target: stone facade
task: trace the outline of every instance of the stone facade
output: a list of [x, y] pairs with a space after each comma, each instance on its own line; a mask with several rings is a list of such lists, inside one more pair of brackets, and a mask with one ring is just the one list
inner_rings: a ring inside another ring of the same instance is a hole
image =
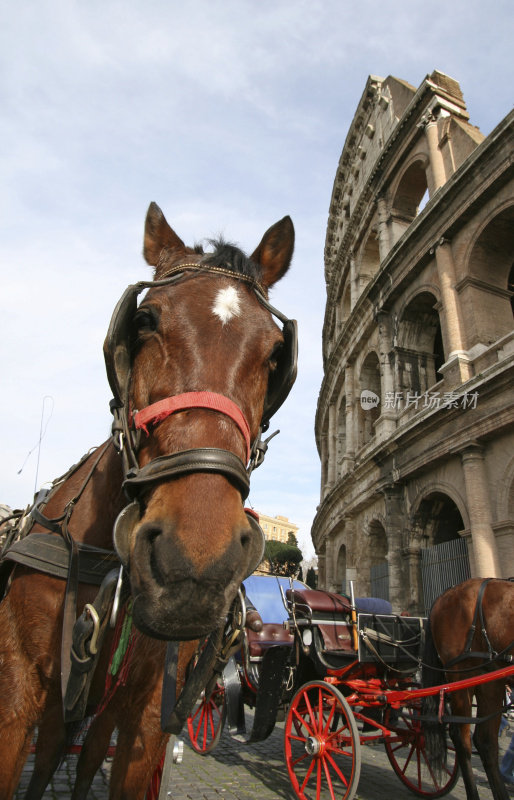
[[[324, 377], [318, 401], [315, 429], [322, 467], [321, 500], [311, 532], [319, 563], [319, 586], [338, 591], [353, 577], [358, 596], [372, 593], [389, 597], [395, 609], [423, 614], [432, 596], [464, 575], [507, 577], [514, 574], [514, 326], [512, 301], [514, 278], [514, 179], [513, 156], [514, 113], [509, 114], [486, 138], [471, 124], [458, 82], [436, 70], [417, 88], [395, 78], [369, 78], [345, 142], [334, 183], [326, 237], [325, 264], [327, 299], [323, 333]], [[453, 547], [458, 551], [459, 567], [453, 567]], [[443, 560], [440, 567], [430, 566], [435, 557]]]

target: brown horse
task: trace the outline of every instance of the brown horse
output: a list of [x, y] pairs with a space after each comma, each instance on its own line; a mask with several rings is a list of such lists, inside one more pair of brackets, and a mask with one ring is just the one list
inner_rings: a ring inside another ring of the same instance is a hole
[[[142, 799], [167, 739], [160, 729], [158, 713], [165, 644], [157, 639], [190, 642], [220, 626], [243, 578], [251, 572], [262, 556], [262, 534], [243, 509], [251, 468], [261, 461], [260, 434], [289, 391], [295, 375], [295, 328], [267, 300], [268, 289], [287, 272], [294, 247], [294, 230], [289, 216], [269, 228], [250, 259], [233, 246], [218, 241], [212, 254], [186, 247], [153, 203], [146, 218], [144, 256], [154, 268], [153, 280], [129, 288], [116, 308], [105, 344], [107, 370], [114, 396], [113, 437], [56, 484], [46, 505], [41, 507], [27, 539], [50, 528], [53, 537], [62, 534], [70, 551], [68, 576], [77, 544], [111, 550], [114, 522], [116, 548], [130, 580], [134, 622], [139, 630], [127, 683], [111, 697], [88, 739], [89, 762], [73, 799], [86, 797], [91, 764], [101, 758], [113, 727], [119, 730], [109, 798]], [[0, 608], [0, 798], [12, 798], [37, 726], [36, 772], [26, 797], [39, 798], [59, 761], [67, 737], [62, 707], [61, 649], [66, 611], [66, 580], [17, 562]], [[110, 650], [109, 632], [96, 666], [89, 697], [92, 703], [102, 699]], [[98, 588], [80, 581], [75, 605], [78, 613], [95, 597]], [[189, 659], [191, 646], [182, 645], [181, 666]], [[143, 289], [148, 290], [138, 309], [137, 296]], [[282, 330], [272, 318], [275, 314], [284, 324]]]
[[[512, 664], [514, 649], [514, 583], [500, 579], [483, 580], [475, 577], [446, 591], [435, 602], [431, 610], [426, 638], [423, 673], [423, 687], [429, 687], [473, 677]], [[474, 727], [473, 742], [481, 758], [495, 800], [508, 800], [509, 795], [499, 772], [498, 763], [498, 735], [501, 713], [505, 697], [505, 679], [480, 683], [472, 688], [465, 688], [449, 693], [451, 716], [471, 719], [473, 695], [477, 705], [476, 716], [483, 720]], [[468, 800], [480, 800], [471, 765], [472, 742], [469, 721], [450, 722], [449, 733], [454, 745], [464, 781]], [[445, 757], [446, 743], [443, 724], [426, 723], [425, 727], [426, 741], [430, 760], [437, 769], [441, 767]], [[439, 696], [430, 696], [424, 704], [424, 714], [438, 715]]]

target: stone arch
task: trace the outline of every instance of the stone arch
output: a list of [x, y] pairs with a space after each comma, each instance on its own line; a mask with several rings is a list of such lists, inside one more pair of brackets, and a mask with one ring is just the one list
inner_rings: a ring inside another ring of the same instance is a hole
[[412, 530], [415, 536], [424, 547], [429, 547], [460, 538], [460, 533], [465, 527], [462, 515], [457, 504], [447, 492], [434, 490], [425, 494], [419, 503], [412, 517]]
[[478, 344], [489, 345], [511, 332], [513, 328], [514, 250], [514, 204], [510, 203], [503, 205], [488, 217], [477, 231], [467, 251], [465, 262], [466, 274], [460, 281], [459, 288], [465, 317], [473, 320], [473, 326], [469, 332], [470, 347]]
[[443, 377], [439, 370], [445, 360], [440, 319], [436, 306], [438, 301], [433, 293], [425, 289], [415, 294], [406, 304], [397, 323], [397, 333], [395, 339], [395, 385], [406, 397], [408, 393], [421, 395]]
[[[370, 350], [364, 360], [361, 367], [359, 377], [358, 431], [358, 441], [359, 447], [363, 446], [373, 438], [374, 434], [374, 426], [381, 412], [381, 378], [379, 357], [374, 350]], [[362, 393], [371, 393], [378, 397], [378, 403], [372, 402], [367, 403], [365, 398], [370, 396]]]
[[463, 523], [461, 530], [467, 530], [470, 526], [469, 517], [465, 500], [452, 484], [442, 481], [434, 481], [427, 484], [424, 484], [413, 500], [411, 505], [410, 522], [411, 529], [414, 530], [417, 517], [422, 503], [429, 497], [441, 495], [447, 496], [456, 507], [459, 513]]
[[464, 526], [463, 518], [457, 505], [447, 492], [433, 491], [424, 494], [412, 519], [411, 542], [408, 550], [411, 597], [416, 594], [416, 605], [427, 614], [437, 596], [451, 586], [471, 577], [469, 550], [469, 543], [461, 537]]
[[511, 271], [514, 251], [514, 203], [509, 201], [492, 211], [477, 230], [467, 249], [465, 260], [466, 270], [470, 275], [495, 285], [501, 289], [506, 288], [508, 276]]

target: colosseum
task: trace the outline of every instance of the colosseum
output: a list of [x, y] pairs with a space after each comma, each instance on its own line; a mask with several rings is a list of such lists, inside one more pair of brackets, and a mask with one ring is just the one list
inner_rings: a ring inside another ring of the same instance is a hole
[[513, 111], [486, 137], [470, 121], [458, 81], [436, 70], [417, 88], [398, 78], [369, 77], [344, 144], [331, 197], [325, 249], [326, 308], [323, 330], [324, 373], [314, 429], [321, 462], [321, 499], [311, 532], [319, 564], [319, 587], [344, 592], [353, 578], [357, 594], [384, 597], [399, 611], [424, 614], [441, 590], [469, 576], [514, 576], [514, 330], [513, 307], [514, 269]]

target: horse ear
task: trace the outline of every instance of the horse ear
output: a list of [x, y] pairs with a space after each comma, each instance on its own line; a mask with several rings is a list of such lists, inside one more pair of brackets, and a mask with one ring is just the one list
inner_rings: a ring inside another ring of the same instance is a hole
[[185, 254], [187, 249], [184, 243], [175, 233], [166, 220], [159, 206], [153, 201], [149, 207], [147, 214], [145, 225], [143, 254], [148, 264], [155, 267], [157, 266], [162, 250], [177, 250], [179, 256]]
[[261, 282], [268, 288], [278, 281], [288, 270], [293, 254], [295, 233], [291, 218], [286, 216], [267, 230], [257, 248], [250, 258], [261, 266]]

